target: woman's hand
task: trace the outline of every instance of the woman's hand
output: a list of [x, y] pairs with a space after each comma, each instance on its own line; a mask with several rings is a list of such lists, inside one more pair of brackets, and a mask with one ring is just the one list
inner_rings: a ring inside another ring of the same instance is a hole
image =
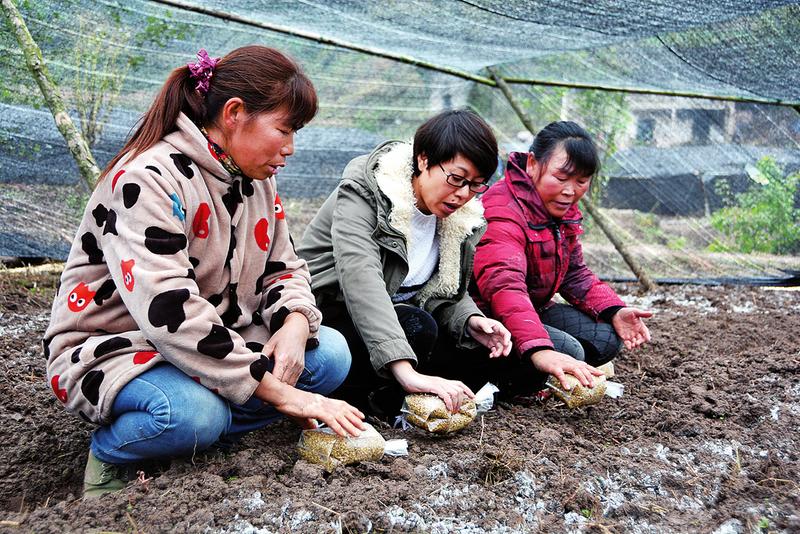
[[440, 397], [444, 402], [447, 409], [452, 413], [457, 413], [463, 401], [469, 398], [474, 398], [474, 394], [466, 385], [459, 381], [449, 380], [439, 377], [421, 374], [414, 370], [409, 360], [397, 360], [389, 364], [389, 368], [403, 389], [409, 393], [432, 393]]
[[304, 391], [277, 381], [272, 374], [266, 373], [254, 394], [258, 398], [274, 406], [278, 411], [292, 419], [303, 428], [316, 428], [316, 423], [312, 420], [317, 420], [323, 422], [337, 434], [344, 437], [351, 436], [357, 437], [365, 428], [363, 422], [364, 414], [356, 408], [341, 400], [327, 398], [319, 394]]
[[309, 333], [309, 326], [308, 321], [302, 313], [292, 312], [286, 318], [283, 325], [275, 332], [265, 345], [263, 349], [265, 355], [274, 359], [274, 367], [272, 373], [278, 380], [291, 386], [296, 384], [304, 368], [305, 348]]
[[594, 387], [594, 383], [593, 376], [600, 376], [604, 374], [602, 371], [570, 356], [566, 354], [549, 349], [536, 351], [530, 358], [535, 368], [545, 373], [555, 376], [566, 390], [570, 388], [565, 379], [567, 373], [573, 375], [585, 387]]
[[468, 318], [467, 327], [468, 334], [482, 345], [490, 349], [490, 358], [495, 358], [503, 356], [508, 356], [512, 348], [511, 335], [504, 325], [498, 321], [477, 315], [474, 315]]
[[641, 319], [652, 317], [653, 313], [649, 311], [645, 311], [635, 308], [625, 307], [618, 310], [613, 316], [611, 322], [614, 329], [617, 334], [622, 340], [626, 348], [631, 350], [651, 340], [650, 331]]

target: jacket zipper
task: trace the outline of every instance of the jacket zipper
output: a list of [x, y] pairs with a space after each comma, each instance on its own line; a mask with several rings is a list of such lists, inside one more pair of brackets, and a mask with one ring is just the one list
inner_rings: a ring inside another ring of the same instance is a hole
[[560, 229], [557, 224], [551, 228], [555, 240], [556, 264], [555, 275], [549, 297], [548, 298], [548, 303], [553, 298], [556, 292], [560, 276], [561, 262], [561, 247], [560, 243], [561, 239], [561, 234]]
[[560, 277], [561, 261], [561, 247], [560, 242], [562, 237], [560, 229], [560, 224], [580, 224], [583, 219], [569, 220], [557, 222], [555, 221], [540, 225], [536, 225], [530, 222], [528, 224], [529, 228], [536, 230], [542, 230], [549, 227], [553, 233], [555, 244], [556, 266], [554, 280], [547, 299], [548, 303], [553, 298], [557, 291], [558, 281]]

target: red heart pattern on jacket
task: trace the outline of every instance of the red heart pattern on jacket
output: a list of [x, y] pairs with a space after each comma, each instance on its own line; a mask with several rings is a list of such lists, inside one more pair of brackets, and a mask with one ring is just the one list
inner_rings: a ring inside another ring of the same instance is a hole
[[133, 274], [132, 269], [135, 263], [134, 259], [128, 260], [121, 260], [121, 268], [124, 286], [129, 292], [133, 291], [135, 281]]
[[194, 233], [196, 237], [204, 239], [209, 236], [209, 226], [208, 221], [210, 217], [211, 213], [208, 203], [205, 202], [200, 204], [194, 217], [192, 227]]
[[266, 218], [261, 218], [256, 224], [254, 229], [254, 233], [256, 242], [260, 249], [266, 252], [268, 248], [270, 241], [268, 234], [269, 223]]
[[59, 383], [60, 375], [54, 375], [51, 380], [51, 386], [55, 394], [59, 401], [66, 403], [68, 399], [67, 393], [66, 389], [59, 389]]
[[97, 292], [95, 292], [90, 290], [88, 286], [84, 282], [80, 282], [69, 294], [67, 298], [67, 304], [69, 309], [74, 312], [81, 312], [91, 301]]
[[144, 364], [148, 362], [159, 353], [156, 351], [141, 351], [134, 354], [133, 361], [134, 364]]

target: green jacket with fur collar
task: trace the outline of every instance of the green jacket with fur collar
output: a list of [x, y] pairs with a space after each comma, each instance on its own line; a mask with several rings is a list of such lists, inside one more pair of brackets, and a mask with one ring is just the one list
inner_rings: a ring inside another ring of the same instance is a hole
[[[327, 199], [307, 228], [298, 249], [299, 256], [306, 260], [312, 276], [312, 289], [319, 304], [328, 299], [343, 301], [370, 354], [371, 362], [378, 373], [387, 376], [386, 365], [395, 360], [408, 359], [416, 364], [416, 359], [395, 314], [391, 297], [398, 289], [408, 273], [407, 251], [414, 200], [412, 185], [412, 146], [406, 142], [389, 141], [377, 147], [371, 154], [355, 158], [346, 167], [338, 187]], [[464, 335], [466, 322], [471, 315], [483, 316], [467, 292], [476, 245], [485, 229], [482, 204], [473, 198], [449, 217], [440, 220], [437, 229], [439, 237], [439, 261], [437, 271], [410, 302], [435, 316], [442, 335], [449, 334], [461, 348], [475, 348], [475, 341]]]

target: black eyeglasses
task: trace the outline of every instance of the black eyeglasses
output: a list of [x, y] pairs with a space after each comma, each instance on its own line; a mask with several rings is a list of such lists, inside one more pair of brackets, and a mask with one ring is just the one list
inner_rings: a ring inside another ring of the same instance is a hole
[[483, 181], [479, 182], [468, 180], [462, 176], [452, 173], [448, 173], [440, 163], [439, 166], [445, 175], [447, 183], [453, 187], [460, 188], [467, 186], [469, 190], [475, 193], [482, 193], [488, 190], [489, 185]]

